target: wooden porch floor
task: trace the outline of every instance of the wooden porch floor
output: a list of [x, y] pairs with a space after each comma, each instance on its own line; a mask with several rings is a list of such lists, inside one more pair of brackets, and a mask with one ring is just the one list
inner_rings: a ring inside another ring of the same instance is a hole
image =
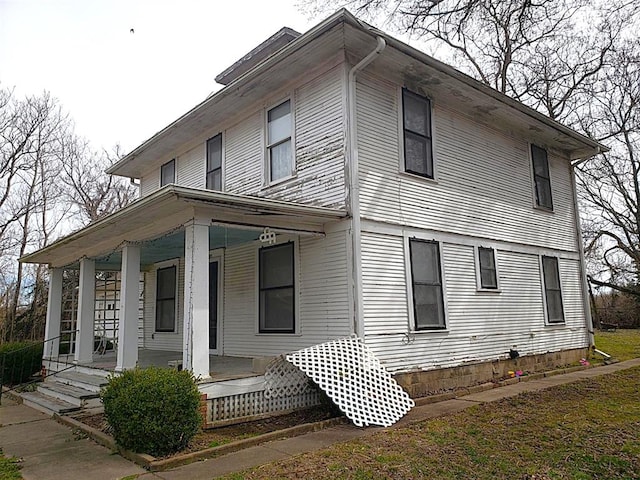
[[[212, 382], [234, 379], [258, 376], [263, 373], [253, 371], [253, 358], [210, 355], [209, 360], [209, 368], [211, 379], [207, 379], [205, 382]], [[152, 366], [169, 367], [169, 361], [182, 360], [182, 352], [178, 351], [163, 351], [143, 349], [138, 349], [138, 364], [141, 368]], [[83, 365], [87, 367], [108, 371], [114, 371], [116, 364], [116, 353], [111, 350], [104, 354], [94, 354], [92, 363]], [[59, 357], [61, 362], [73, 363], [73, 355], [63, 356]]]

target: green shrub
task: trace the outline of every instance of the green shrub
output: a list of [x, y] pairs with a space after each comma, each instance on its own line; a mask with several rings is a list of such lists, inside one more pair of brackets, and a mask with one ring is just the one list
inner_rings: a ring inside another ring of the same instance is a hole
[[26, 382], [30, 376], [40, 371], [42, 366], [43, 346], [42, 342], [11, 342], [0, 345], [0, 366], [3, 366], [2, 377], [2, 383], [5, 385], [15, 385]]
[[108, 385], [103, 388], [101, 395], [107, 420], [112, 429], [116, 442], [123, 448], [137, 452], [160, 456], [176, 452], [186, 447], [195, 434], [199, 431], [202, 422], [202, 418], [199, 411], [200, 395], [193, 376], [190, 372], [156, 367], [126, 371], [118, 376], [111, 376]]

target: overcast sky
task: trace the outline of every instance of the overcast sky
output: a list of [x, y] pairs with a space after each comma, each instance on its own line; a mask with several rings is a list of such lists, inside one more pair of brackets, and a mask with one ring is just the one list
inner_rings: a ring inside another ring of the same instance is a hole
[[190, 109], [219, 87], [214, 80], [215, 76], [254, 47], [285, 25], [303, 33], [322, 19], [310, 20], [295, 7], [295, 0], [244, 0], [240, 1], [200, 0], [0, 0], [0, 86], [14, 87], [17, 95], [38, 94], [47, 89], [57, 98], [76, 123], [76, 132], [89, 140], [94, 148], [110, 148], [117, 143], [129, 151]]

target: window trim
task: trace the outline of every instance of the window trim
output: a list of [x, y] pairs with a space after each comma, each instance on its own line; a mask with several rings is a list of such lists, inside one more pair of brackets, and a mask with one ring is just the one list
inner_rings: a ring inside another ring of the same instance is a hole
[[[437, 140], [436, 140], [435, 129], [434, 100], [430, 97], [416, 92], [407, 87], [399, 87], [397, 96], [398, 108], [398, 139], [399, 161], [399, 169], [400, 173], [410, 176], [414, 178], [419, 178], [426, 181], [437, 182], [438, 178], [436, 155], [435, 156]], [[427, 100], [429, 104], [430, 127], [431, 153], [431, 166], [433, 175], [430, 176], [406, 170], [405, 154], [405, 150], [404, 105], [404, 93], [405, 91], [414, 96]]]
[[[172, 260], [155, 264], [154, 269], [155, 276], [154, 293], [154, 316], [153, 333], [154, 335], [161, 334], [161, 335], [168, 334], [174, 335], [179, 333], [178, 328], [179, 316], [179, 306], [180, 302], [179, 295], [179, 283], [180, 269], [178, 260]], [[157, 319], [158, 311], [157, 307], [158, 297], [158, 271], [169, 268], [175, 268], [175, 272], [174, 313], [174, 321], [173, 330], [157, 330]]]
[[[284, 337], [300, 336], [301, 332], [300, 303], [300, 284], [299, 245], [297, 237], [287, 235], [279, 236], [277, 243], [270, 245], [266, 245], [256, 241], [255, 278], [256, 306], [255, 327], [255, 335], [272, 337], [280, 335]], [[281, 246], [289, 243], [292, 243], [293, 255], [293, 292], [294, 296], [293, 315], [293, 329], [288, 331], [276, 330], [278, 331], [266, 331], [261, 329], [260, 324], [260, 253], [262, 249]]]
[[[553, 197], [553, 187], [551, 177], [551, 170], [549, 158], [549, 153], [547, 148], [533, 143], [529, 143], [530, 174], [531, 174], [532, 183], [534, 208], [549, 212], [554, 212]], [[546, 167], [548, 174], [548, 178], [542, 177], [536, 174], [534, 162], [534, 148], [544, 151], [546, 159]], [[549, 185], [549, 196], [551, 205], [548, 206], [540, 204], [538, 193], [538, 177], [545, 179]]]
[[[160, 166], [160, 188], [164, 187], [164, 186], [177, 183], [177, 162], [176, 158], [172, 158], [172, 159]], [[165, 167], [173, 162], [173, 180], [165, 183], [163, 181], [163, 173], [164, 167]]]
[[[484, 245], [474, 245], [474, 257], [475, 265], [476, 285], [476, 289], [478, 292], [499, 293], [501, 292], [497, 250], [494, 246]], [[496, 287], [486, 287], [482, 285], [482, 280], [480, 260], [480, 249], [492, 250], [493, 256], [496, 279]]]
[[[263, 121], [264, 128], [263, 132], [264, 148], [264, 158], [263, 167], [264, 187], [268, 187], [282, 183], [297, 176], [297, 166], [295, 146], [295, 133], [296, 129], [295, 116], [295, 110], [294, 95], [289, 95], [274, 103], [268, 105], [264, 108]], [[291, 173], [275, 180], [271, 180], [271, 148], [285, 142], [287, 140], [282, 140], [273, 144], [269, 144], [269, 112], [288, 101], [290, 106], [291, 130], [289, 138], [291, 145]]]
[[[223, 132], [221, 132], [208, 138], [205, 142], [204, 183], [205, 189], [212, 191], [217, 191], [224, 192], [225, 188], [225, 180], [224, 176], [225, 170], [225, 135], [223, 135]], [[210, 141], [220, 136], [220, 151], [221, 155], [220, 162], [220, 167], [212, 170], [208, 170], [209, 160], [208, 156], [209, 148], [208, 150], [209, 141]], [[209, 173], [213, 172], [219, 169], [220, 171], [220, 190], [215, 190], [209, 187], [208, 183], [208, 179]]]
[[[540, 275], [543, 301], [545, 325], [550, 326], [566, 326], [566, 319], [564, 297], [560, 267], [560, 259], [558, 256], [541, 254], [543, 255], [539, 255], [539, 259]], [[554, 290], [560, 292], [560, 297], [562, 313], [562, 320], [556, 320], [552, 321], [550, 318], [547, 295], [547, 285], [544, 267], [544, 258], [548, 258], [555, 259], [557, 269], [559, 290]]]
[[[407, 297], [409, 324], [409, 331], [412, 333], [447, 332], [449, 328], [448, 323], [446, 289], [446, 284], [444, 272], [443, 251], [443, 242], [434, 239], [425, 238], [417, 236], [404, 236], [405, 258], [405, 275], [407, 283]], [[440, 283], [443, 314], [443, 326], [430, 326], [418, 328], [415, 309], [413, 275], [413, 267], [411, 255], [411, 241], [416, 241], [436, 244], [438, 248], [438, 265], [440, 272]]]

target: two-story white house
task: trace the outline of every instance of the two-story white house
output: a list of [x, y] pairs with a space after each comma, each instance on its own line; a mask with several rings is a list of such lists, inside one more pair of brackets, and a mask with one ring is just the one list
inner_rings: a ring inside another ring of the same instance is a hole
[[[46, 338], [59, 336], [62, 270], [80, 269], [77, 335], [74, 362], [87, 365], [93, 362], [95, 270], [120, 270], [121, 281], [116, 371], [134, 367], [146, 352], [179, 352], [184, 367], [205, 380], [216, 381], [219, 366], [232, 357], [252, 358], [271, 357], [341, 337], [357, 334], [413, 396], [435, 388], [428, 374], [446, 368], [456, 373], [438, 383], [443, 388], [487, 380], [475, 366], [506, 364], [512, 349], [530, 370], [538, 363], [567, 363], [580, 358], [592, 343], [573, 167], [605, 147], [374, 28], [342, 9], [303, 35], [284, 28], [216, 78], [225, 86], [121, 159], [107, 172], [140, 182], [140, 198], [127, 207], [24, 258], [23, 262], [48, 263], [51, 278]], [[144, 275], [144, 318], [138, 340], [139, 278]], [[46, 357], [57, 357], [56, 341], [45, 349]]]

